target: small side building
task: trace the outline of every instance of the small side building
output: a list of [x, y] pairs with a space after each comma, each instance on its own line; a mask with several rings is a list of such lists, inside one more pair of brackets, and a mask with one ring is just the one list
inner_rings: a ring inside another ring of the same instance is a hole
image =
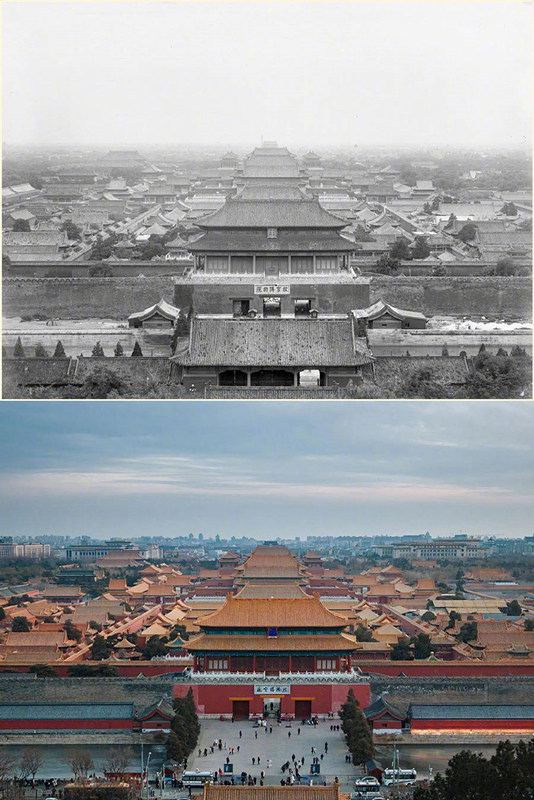
[[400, 309], [380, 299], [366, 308], [358, 309], [353, 310], [353, 314], [359, 326], [371, 329], [381, 328], [394, 329], [425, 329], [428, 321], [427, 317], [423, 314], [419, 312]]
[[406, 716], [403, 712], [380, 697], [368, 707], [363, 712], [367, 719], [372, 725], [373, 733], [382, 733], [401, 732]]

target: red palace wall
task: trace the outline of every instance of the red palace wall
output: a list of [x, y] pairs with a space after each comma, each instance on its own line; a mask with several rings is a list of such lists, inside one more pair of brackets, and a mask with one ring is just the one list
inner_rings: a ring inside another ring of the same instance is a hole
[[463, 719], [459, 720], [437, 720], [413, 720], [411, 723], [411, 729], [412, 733], [420, 733], [433, 732], [437, 730], [443, 731], [456, 730], [466, 731], [473, 730], [483, 730], [503, 732], [534, 732], [534, 720], [517, 720], [509, 719], [501, 720], [497, 719], [493, 720], [483, 720], [479, 719], [467, 720]]
[[75, 730], [84, 730], [88, 729], [105, 730], [113, 729], [124, 730], [133, 730], [133, 720], [55, 720], [4, 720], [0, 721], [0, 730]]
[[[174, 697], [184, 697], [191, 686], [199, 714], [232, 716], [233, 710], [233, 700], [249, 700], [249, 714], [263, 714], [264, 696], [254, 694], [254, 684], [215, 685], [199, 684], [179, 684], [174, 687]], [[362, 709], [370, 705], [370, 685], [363, 684], [295, 684], [291, 686], [290, 695], [281, 697], [281, 713], [295, 714], [295, 700], [311, 700], [311, 714], [322, 715], [331, 712], [337, 713], [340, 707], [346, 700], [349, 689], [351, 688]]]

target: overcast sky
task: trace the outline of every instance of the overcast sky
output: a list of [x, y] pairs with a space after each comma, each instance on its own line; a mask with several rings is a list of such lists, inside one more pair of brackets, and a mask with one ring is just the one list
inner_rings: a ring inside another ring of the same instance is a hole
[[531, 48], [531, 3], [502, 0], [497, 2], [353, 1], [320, 0], [316, 2], [231, 2], [3, 2], [3, 134], [6, 144], [44, 143], [128, 144], [149, 143], [259, 143], [262, 137], [288, 145], [368, 145], [377, 144], [524, 145], [530, 143], [532, 91]]
[[437, 535], [460, 533], [522, 536], [534, 533], [534, 418], [530, 403], [510, 402], [278, 402], [222, 403], [80, 402], [2, 403], [0, 418], [0, 534], [88, 534], [96, 537], [195, 534], [267, 538], [330, 534], [350, 535], [422, 533]]

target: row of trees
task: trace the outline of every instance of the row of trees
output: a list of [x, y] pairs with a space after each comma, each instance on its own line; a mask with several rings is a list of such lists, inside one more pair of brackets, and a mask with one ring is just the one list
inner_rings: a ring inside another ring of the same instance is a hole
[[171, 722], [171, 730], [167, 739], [167, 758], [176, 762], [186, 767], [188, 757], [197, 744], [200, 733], [200, 726], [193, 695], [192, 688], [189, 688], [187, 695], [183, 698], [175, 698], [173, 704], [175, 715]]
[[342, 721], [341, 726], [345, 737], [346, 743], [354, 764], [362, 765], [374, 756], [374, 747], [373, 742], [372, 727], [361, 710], [359, 704], [354, 695], [352, 687], [348, 693], [346, 702], [341, 707], [339, 714]]
[[[13, 357], [17, 359], [23, 359], [27, 357], [20, 335], [16, 341], [13, 352]], [[46, 358], [50, 357], [48, 352], [42, 343], [38, 342], [35, 346], [35, 358]], [[67, 358], [62, 342], [58, 339], [52, 358]], [[92, 357], [106, 357], [100, 341], [97, 341], [92, 349]], [[144, 355], [138, 341], [136, 341], [131, 354], [132, 357], [140, 357]], [[119, 341], [114, 349], [114, 357], [124, 357], [124, 349]]]
[[513, 744], [509, 740], [498, 742], [495, 754], [488, 759], [481, 754], [465, 750], [455, 754], [449, 762], [444, 774], [438, 773], [428, 787], [419, 787], [414, 790], [413, 800], [520, 800], [534, 799], [534, 739]]

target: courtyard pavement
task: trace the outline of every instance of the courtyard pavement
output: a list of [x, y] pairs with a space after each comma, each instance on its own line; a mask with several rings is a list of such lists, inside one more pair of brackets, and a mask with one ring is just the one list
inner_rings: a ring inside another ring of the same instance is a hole
[[[223, 770], [227, 757], [233, 765], [233, 773], [236, 778], [244, 771], [259, 781], [261, 770], [265, 772], [264, 785], [280, 785], [281, 778], [288, 777], [288, 772], [283, 773], [281, 767], [288, 759], [291, 763], [294, 754], [297, 762], [304, 757], [304, 765], [298, 769], [302, 776], [309, 776], [313, 756], [323, 757], [320, 762], [321, 772], [319, 776], [314, 776], [314, 786], [321, 782], [332, 783], [335, 777], [339, 778], [341, 790], [346, 792], [353, 789], [354, 778], [362, 772], [354, 765], [345, 761], [347, 750], [342, 731], [330, 731], [331, 724], [340, 725], [339, 719], [320, 721], [317, 726], [303, 725], [293, 721], [290, 727], [283, 721], [280, 727], [275, 720], [268, 722], [267, 729], [253, 727], [252, 721], [221, 721], [208, 719], [201, 721], [201, 732], [198, 745], [188, 760], [188, 770]], [[216, 739], [222, 739], [223, 749], [215, 748], [212, 754], [210, 749]], [[328, 742], [328, 753], [323, 747]], [[310, 752], [313, 746], [316, 753]]]

